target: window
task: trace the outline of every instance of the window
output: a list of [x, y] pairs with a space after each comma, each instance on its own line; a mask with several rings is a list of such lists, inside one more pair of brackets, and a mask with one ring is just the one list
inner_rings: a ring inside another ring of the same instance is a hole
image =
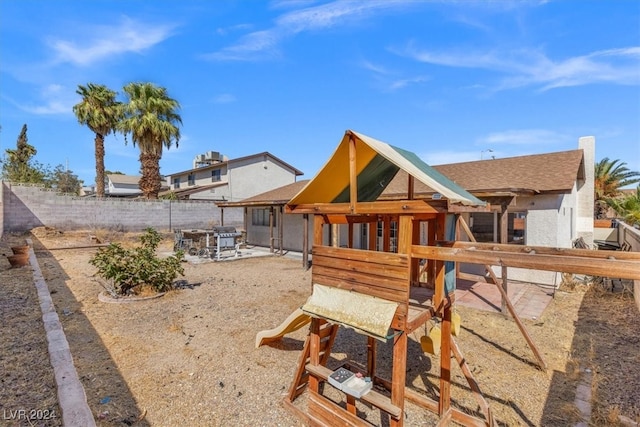
[[191, 186], [195, 185], [195, 175], [194, 173], [190, 173], [188, 176], [188, 185]]
[[216, 169], [211, 171], [211, 181], [213, 182], [217, 182], [221, 181], [221, 171], [220, 169]]
[[[270, 209], [266, 208], [254, 208], [252, 211], [252, 225], [257, 226], [269, 226], [269, 215]], [[277, 211], [274, 210], [273, 224], [276, 225]]]
[[173, 188], [175, 189], [179, 189], [180, 187], [180, 178], [178, 177], [174, 178], [173, 179]]

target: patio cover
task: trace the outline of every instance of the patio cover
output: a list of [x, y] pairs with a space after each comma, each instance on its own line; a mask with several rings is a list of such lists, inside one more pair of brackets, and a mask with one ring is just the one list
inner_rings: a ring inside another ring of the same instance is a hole
[[481, 201], [439, 172], [432, 168], [413, 153], [351, 130], [347, 130], [342, 140], [332, 156], [314, 178], [296, 195], [289, 201], [288, 206], [317, 203], [349, 203], [350, 186], [349, 143], [352, 136], [355, 140], [356, 152], [356, 165], [358, 202], [374, 202], [400, 169], [437, 192], [451, 203], [469, 206], [486, 206], [485, 202]]

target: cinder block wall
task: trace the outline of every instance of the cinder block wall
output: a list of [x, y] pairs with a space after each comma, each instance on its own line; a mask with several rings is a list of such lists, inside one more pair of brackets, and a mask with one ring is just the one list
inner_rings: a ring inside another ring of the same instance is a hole
[[[83, 198], [60, 194], [37, 186], [2, 182], [0, 190], [2, 196], [0, 220], [3, 232], [22, 232], [41, 226], [48, 226], [66, 230], [81, 229], [116, 229], [124, 231], [140, 231], [147, 227], [168, 231], [177, 228], [187, 229], [206, 228], [221, 224], [221, 210], [213, 202], [201, 201], [138, 200], [109, 198], [105, 199]], [[224, 213], [224, 225], [233, 226], [243, 228], [243, 208], [225, 208]]]

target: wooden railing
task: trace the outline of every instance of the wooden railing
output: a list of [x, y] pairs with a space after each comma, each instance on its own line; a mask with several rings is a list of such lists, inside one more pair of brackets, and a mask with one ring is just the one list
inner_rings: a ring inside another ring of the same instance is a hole
[[392, 326], [396, 329], [403, 329], [407, 319], [410, 286], [409, 275], [409, 257], [404, 254], [313, 245], [313, 256], [312, 283], [334, 287], [384, 299], [398, 303], [398, 307]]

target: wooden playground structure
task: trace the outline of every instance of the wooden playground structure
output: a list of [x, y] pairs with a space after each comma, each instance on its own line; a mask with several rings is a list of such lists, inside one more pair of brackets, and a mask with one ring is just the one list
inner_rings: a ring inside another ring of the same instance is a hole
[[[451, 422], [471, 426], [495, 426], [496, 421], [452, 333], [456, 262], [483, 264], [493, 273], [490, 266], [514, 267], [635, 279], [640, 279], [640, 255], [628, 252], [616, 253], [578, 249], [559, 249], [498, 244], [476, 243], [460, 215], [465, 212], [488, 210], [488, 206], [431, 169], [413, 154], [352, 131], [348, 130], [333, 156], [313, 180], [288, 203], [287, 211], [313, 217], [312, 298], [321, 290], [328, 292], [329, 298], [316, 298], [315, 309], [308, 304], [289, 318], [282, 327], [273, 331], [274, 339], [310, 322], [309, 333], [304, 345], [285, 404], [309, 425], [336, 426], [366, 426], [371, 424], [357, 415], [356, 400], [361, 400], [387, 414], [390, 426], [404, 426], [406, 400], [438, 415], [440, 426]], [[327, 365], [339, 326], [347, 326], [365, 334], [367, 355], [365, 374], [376, 387], [358, 398], [346, 392], [341, 405], [323, 396], [322, 386], [333, 372]], [[437, 318], [441, 329], [439, 388], [438, 400], [434, 400], [406, 386], [408, 336], [433, 318]], [[451, 381], [452, 359], [459, 366], [479, 406], [482, 419], [451, 406]], [[406, 194], [399, 200], [377, 200], [384, 187], [400, 169], [407, 171]], [[376, 368], [377, 342], [393, 341], [391, 378], [383, 378]], [[499, 278], [493, 275], [494, 281], [503, 294], [511, 313], [535, 355], [541, 369], [546, 369], [546, 364], [511, 306]], [[436, 190], [440, 196], [427, 199], [415, 199], [413, 192], [414, 178]], [[382, 330], [371, 325], [379, 307], [378, 303], [393, 304], [393, 309]], [[354, 224], [368, 224], [369, 231], [365, 249], [354, 249]], [[348, 247], [337, 247], [331, 236], [337, 225], [348, 228]], [[346, 291], [363, 302], [346, 309], [340, 307], [341, 292]], [[308, 392], [308, 407], [303, 411], [292, 402], [304, 392]], [[391, 224], [397, 227], [397, 246], [391, 247]], [[426, 225], [427, 245], [420, 243], [420, 232]], [[378, 240], [377, 226], [382, 223], [382, 239]], [[268, 341], [264, 335], [256, 343], [256, 347]], [[375, 307], [370, 312], [361, 307]], [[467, 234], [464, 243], [459, 237]]]

